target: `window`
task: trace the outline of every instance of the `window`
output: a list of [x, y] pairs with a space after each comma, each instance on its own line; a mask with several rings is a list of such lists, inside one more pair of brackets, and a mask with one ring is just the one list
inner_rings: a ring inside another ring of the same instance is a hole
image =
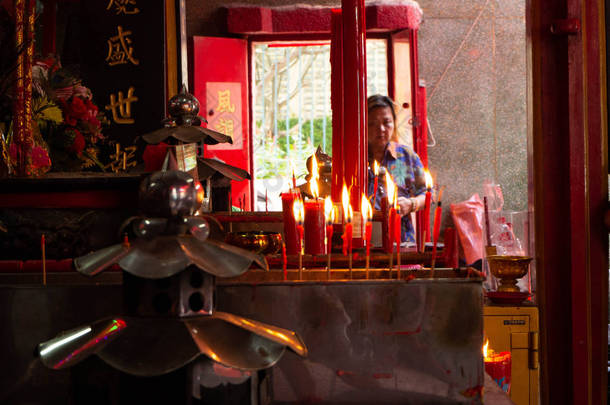
[[[313, 41], [308, 43], [286, 42], [254, 42], [252, 46], [253, 63], [252, 100], [253, 125], [252, 132], [254, 190], [256, 198], [255, 210], [281, 210], [280, 192], [287, 190], [291, 186], [287, 180], [291, 178], [293, 170], [298, 184], [303, 183], [307, 173], [305, 161], [319, 147], [330, 156], [332, 149], [332, 116], [330, 95], [331, 87], [330, 43], [326, 41]], [[387, 41], [379, 39], [367, 39], [367, 85], [369, 94], [388, 94], [387, 63]]]

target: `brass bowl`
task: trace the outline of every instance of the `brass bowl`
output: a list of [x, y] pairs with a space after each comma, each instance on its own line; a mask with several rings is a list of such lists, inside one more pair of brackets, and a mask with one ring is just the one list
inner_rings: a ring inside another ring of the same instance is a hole
[[523, 256], [514, 256], [492, 255], [487, 257], [491, 273], [500, 280], [500, 285], [497, 290], [500, 292], [521, 292], [517, 286], [517, 280], [523, 277], [527, 274], [532, 257]]
[[282, 238], [280, 233], [264, 231], [249, 231], [245, 232], [229, 232], [225, 240], [228, 243], [256, 253], [265, 254], [274, 254], [278, 253], [282, 245]]

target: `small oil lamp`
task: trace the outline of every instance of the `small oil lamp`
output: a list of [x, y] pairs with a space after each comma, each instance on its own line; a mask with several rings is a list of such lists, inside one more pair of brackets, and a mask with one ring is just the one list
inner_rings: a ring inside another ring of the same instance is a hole
[[496, 353], [491, 349], [489, 347], [489, 340], [487, 339], [485, 344], [483, 347], [483, 351], [485, 370], [488, 375], [507, 393], [510, 391], [511, 379], [511, 353], [507, 351]]

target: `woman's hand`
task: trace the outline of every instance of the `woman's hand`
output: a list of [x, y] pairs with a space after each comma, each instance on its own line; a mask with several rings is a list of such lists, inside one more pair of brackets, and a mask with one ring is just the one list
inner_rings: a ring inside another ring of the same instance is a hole
[[416, 205], [416, 201], [412, 198], [408, 198], [404, 197], [400, 196], [402, 197], [398, 197], [397, 201], [398, 205], [398, 212], [401, 217], [405, 215], [409, 214], [417, 209]]

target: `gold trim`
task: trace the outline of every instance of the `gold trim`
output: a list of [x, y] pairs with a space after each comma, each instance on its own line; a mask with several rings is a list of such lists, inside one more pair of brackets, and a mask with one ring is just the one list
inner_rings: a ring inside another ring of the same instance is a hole
[[170, 98], [178, 93], [177, 57], [176, 19], [176, 9], [174, 0], [165, 0], [166, 40], [166, 74], [168, 98]]

